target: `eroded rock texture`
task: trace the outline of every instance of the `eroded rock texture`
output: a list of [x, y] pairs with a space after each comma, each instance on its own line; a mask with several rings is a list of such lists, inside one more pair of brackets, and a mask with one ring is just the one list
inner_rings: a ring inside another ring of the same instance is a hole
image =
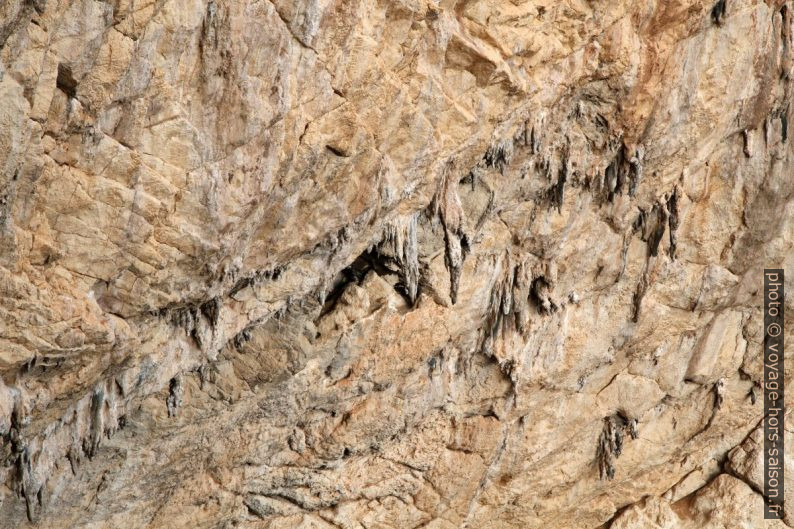
[[[792, 1], [587, 0], [3, 0], [0, 14], [0, 526], [63, 528], [530, 528], [763, 527], [760, 471], [762, 268], [785, 267], [794, 276], [794, 156], [791, 135]], [[792, 502], [783, 522], [794, 526]]]

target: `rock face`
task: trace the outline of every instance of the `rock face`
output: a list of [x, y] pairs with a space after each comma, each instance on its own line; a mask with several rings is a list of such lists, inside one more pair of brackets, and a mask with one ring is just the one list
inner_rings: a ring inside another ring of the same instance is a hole
[[[67, 528], [704, 528], [763, 527], [760, 482], [763, 268], [786, 268], [794, 277], [794, 151], [790, 134], [794, 40], [792, 1], [730, 0], [571, 1], [533, 0], [3, 0], [0, 14], [0, 527]], [[783, 522], [767, 522], [768, 527], [794, 526], [792, 503]], [[793, 330], [794, 305], [788, 300], [786, 321]]]

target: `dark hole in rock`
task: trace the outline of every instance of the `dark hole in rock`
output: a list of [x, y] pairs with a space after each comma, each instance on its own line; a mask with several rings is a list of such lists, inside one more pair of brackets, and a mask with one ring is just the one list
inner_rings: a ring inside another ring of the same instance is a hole
[[[375, 250], [367, 250], [356, 258], [350, 265], [338, 273], [332, 287], [325, 300], [320, 316], [324, 316], [333, 310], [344, 291], [352, 283], [360, 284], [371, 270], [381, 276], [399, 276], [398, 266], [390, 257], [382, 255]], [[411, 305], [410, 298], [406, 286], [398, 279], [394, 285], [394, 289]]]
[[73, 76], [71, 69], [62, 63], [58, 65], [58, 69], [56, 83], [57, 88], [64, 92], [69, 98], [75, 98], [76, 94], [77, 82]]

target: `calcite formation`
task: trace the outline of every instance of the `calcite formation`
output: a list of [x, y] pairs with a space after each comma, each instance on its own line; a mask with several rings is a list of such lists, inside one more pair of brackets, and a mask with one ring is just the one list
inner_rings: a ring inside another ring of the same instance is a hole
[[[761, 470], [763, 268], [785, 268], [789, 293], [794, 291], [794, 154], [790, 137], [794, 44], [791, 0], [346, 0], [2, 0], [0, 12], [0, 528], [427, 528], [749, 528], [794, 526], [794, 497], [789, 497], [783, 521], [764, 521]], [[785, 321], [794, 330], [790, 296]]]

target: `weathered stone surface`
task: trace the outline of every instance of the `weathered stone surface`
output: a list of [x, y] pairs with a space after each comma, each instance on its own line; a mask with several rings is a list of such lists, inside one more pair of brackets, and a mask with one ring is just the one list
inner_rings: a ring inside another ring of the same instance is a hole
[[763, 527], [757, 460], [762, 378], [762, 269], [767, 267], [794, 270], [794, 154], [789, 136], [793, 38], [790, 0], [554, 2], [529, 1], [7, 0], [0, 10], [0, 527], [427, 528]]

